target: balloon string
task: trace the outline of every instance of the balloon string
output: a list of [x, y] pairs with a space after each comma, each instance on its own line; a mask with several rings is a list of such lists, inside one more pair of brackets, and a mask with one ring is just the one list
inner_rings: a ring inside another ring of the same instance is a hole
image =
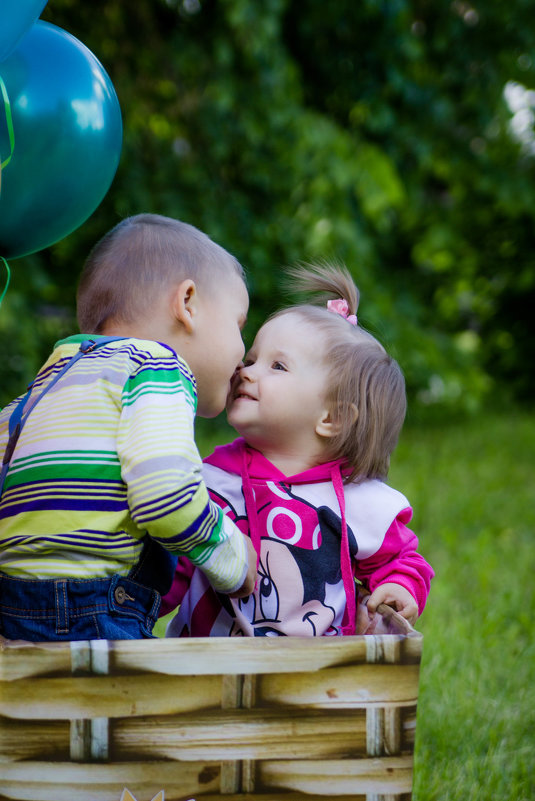
[[8, 264], [4, 257], [0, 256], [0, 259], [3, 263], [6, 269], [7, 276], [4, 288], [0, 296], [0, 305], [1, 305], [9, 286], [11, 274], [11, 272]]
[[0, 169], [4, 168], [11, 160], [14, 150], [15, 140], [13, 124], [12, 120], [11, 107], [6, 87], [1, 75], [0, 77], [0, 90], [4, 101], [6, 121], [10, 146], [10, 155], [2, 162], [0, 162]]

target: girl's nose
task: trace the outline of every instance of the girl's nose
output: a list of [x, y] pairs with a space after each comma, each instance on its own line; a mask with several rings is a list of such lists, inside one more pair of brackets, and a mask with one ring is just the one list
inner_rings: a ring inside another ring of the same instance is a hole
[[239, 374], [242, 379], [250, 381], [254, 381], [254, 364], [243, 364], [239, 369]]
[[240, 377], [240, 373], [241, 369], [243, 366], [243, 362], [240, 362], [236, 367], [233, 374], [231, 378], [231, 382], [233, 383], [234, 381]]

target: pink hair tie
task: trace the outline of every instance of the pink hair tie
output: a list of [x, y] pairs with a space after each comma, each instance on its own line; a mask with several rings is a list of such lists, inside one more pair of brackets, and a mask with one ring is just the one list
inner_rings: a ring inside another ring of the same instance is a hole
[[357, 325], [357, 316], [353, 314], [351, 315], [348, 314], [349, 310], [348, 304], [346, 300], [339, 298], [341, 299], [329, 300], [327, 303], [327, 309], [330, 311], [338, 314], [345, 318], [348, 322], [355, 326]]

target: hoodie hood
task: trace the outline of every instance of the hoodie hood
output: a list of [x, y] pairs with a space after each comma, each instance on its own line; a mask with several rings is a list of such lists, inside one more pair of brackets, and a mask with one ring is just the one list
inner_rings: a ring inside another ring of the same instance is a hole
[[332, 480], [333, 470], [338, 471], [344, 476], [351, 472], [342, 459], [324, 463], [290, 476], [286, 475], [281, 471], [257, 450], [247, 445], [243, 438], [238, 438], [230, 444], [216, 447], [213, 453], [203, 461], [237, 475], [243, 475], [245, 469], [250, 479], [277, 481], [293, 484], [307, 484]]

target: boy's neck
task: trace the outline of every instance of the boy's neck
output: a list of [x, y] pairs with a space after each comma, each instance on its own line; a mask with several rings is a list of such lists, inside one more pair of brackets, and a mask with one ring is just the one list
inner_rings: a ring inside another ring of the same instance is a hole
[[143, 319], [136, 323], [126, 323], [111, 320], [104, 325], [101, 333], [106, 336], [119, 336], [144, 340], [159, 342], [171, 346], [175, 351], [177, 348], [177, 338], [176, 333], [172, 329], [168, 318], [163, 314], [156, 312], [151, 320]]

